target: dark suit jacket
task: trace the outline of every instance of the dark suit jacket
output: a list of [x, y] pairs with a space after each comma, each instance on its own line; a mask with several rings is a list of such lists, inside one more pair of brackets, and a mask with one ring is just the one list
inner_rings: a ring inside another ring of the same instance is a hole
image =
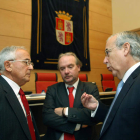
[[[99, 140], [140, 140], [140, 67], [138, 67], [130, 76], [123, 86], [122, 90], [121, 91], [118, 96], [117, 100], [116, 100], [114, 105], [107, 120], [101, 135]], [[101, 119], [101, 115], [103, 120], [104, 116], [104, 115], [106, 111], [103, 108], [105, 107], [101, 104], [99, 104], [99, 107], [96, 114], [95, 119]]]
[[[64, 82], [61, 82], [49, 87], [46, 94], [46, 98], [44, 103], [43, 112], [43, 121], [44, 123], [47, 127], [47, 131], [44, 139], [47, 140], [59, 140], [60, 136], [65, 132], [67, 133], [74, 134], [76, 140], [90, 140], [94, 137], [92, 136], [94, 132], [92, 126], [96, 123], [91, 121], [91, 111], [83, 107], [82, 103], [81, 102], [81, 95], [85, 92], [89, 93], [87, 94], [92, 94], [98, 101], [99, 99], [99, 93], [97, 88], [95, 84], [89, 83], [79, 81], [74, 102], [74, 106], [73, 108], [69, 108], [68, 117], [69, 118], [60, 116], [54, 113], [54, 109], [60, 107], [69, 107], [69, 101], [67, 92], [65, 86]], [[85, 124], [90, 125], [86, 128], [82, 128], [78, 131], [74, 131], [76, 126], [76, 124]]]
[[[7, 82], [7, 81], [0, 76], [0, 140], [31, 140], [31, 138], [27, 122], [26, 118], [19, 102], [15, 94], [12, 89]], [[39, 140], [39, 134], [33, 118], [33, 121], [36, 134], [37, 140]]]

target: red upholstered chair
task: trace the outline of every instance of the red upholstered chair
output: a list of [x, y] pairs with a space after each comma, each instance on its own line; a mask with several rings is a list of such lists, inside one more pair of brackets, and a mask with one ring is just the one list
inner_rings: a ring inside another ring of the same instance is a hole
[[112, 91], [116, 91], [115, 81], [114, 80], [114, 76], [111, 74], [101, 74], [101, 80], [103, 91], [107, 91], [108, 89], [112, 88]]
[[78, 76], [80, 81], [84, 82], [88, 82], [88, 78], [87, 74], [79, 74]]
[[35, 79], [36, 93], [41, 93], [43, 89], [45, 92], [47, 91], [47, 87], [52, 85], [58, 83], [57, 80], [57, 73], [35, 73]]

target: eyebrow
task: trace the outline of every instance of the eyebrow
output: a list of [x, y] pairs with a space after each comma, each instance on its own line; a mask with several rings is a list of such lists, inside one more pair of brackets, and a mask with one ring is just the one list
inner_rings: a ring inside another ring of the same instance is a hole
[[26, 58], [22, 60], [27, 60], [32, 61], [30, 59]]

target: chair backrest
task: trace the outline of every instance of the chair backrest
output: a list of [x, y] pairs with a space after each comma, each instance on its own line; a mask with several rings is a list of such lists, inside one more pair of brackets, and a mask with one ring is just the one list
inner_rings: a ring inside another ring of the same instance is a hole
[[114, 80], [114, 76], [111, 74], [101, 74], [101, 82], [103, 90], [103, 91], [107, 91], [110, 87], [110, 90], [112, 87], [112, 91], [116, 91], [115, 81]]
[[35, 73], [35, 81], [36, 89], [36, 93], [41, 93], [43, 89], [46, 93], [48, 86], [50, 86], [54, 84], [58, 83], [57, 80], [57, 73]]
[[88, 78], [87, 74], [79, 74], [78, 76], [80, 80], [80, 81], [84, 82], [88, 82]]

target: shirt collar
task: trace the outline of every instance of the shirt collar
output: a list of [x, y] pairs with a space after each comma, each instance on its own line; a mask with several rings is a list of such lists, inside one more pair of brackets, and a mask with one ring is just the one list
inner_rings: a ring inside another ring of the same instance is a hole
[[74, 89], [78, 89], [77, 88], [79, 81], [79, 77], [78, 80], [72, 85], [65, 84], [67, 90], [67, 87], [74, 87]]
[[137, 67], [140, 66], [140, 62], [139, 62], [137, 63], [127, 70], [127, 71], [124, 76], [122, 80], [123, 80], [124, 84], [128, 78]]

